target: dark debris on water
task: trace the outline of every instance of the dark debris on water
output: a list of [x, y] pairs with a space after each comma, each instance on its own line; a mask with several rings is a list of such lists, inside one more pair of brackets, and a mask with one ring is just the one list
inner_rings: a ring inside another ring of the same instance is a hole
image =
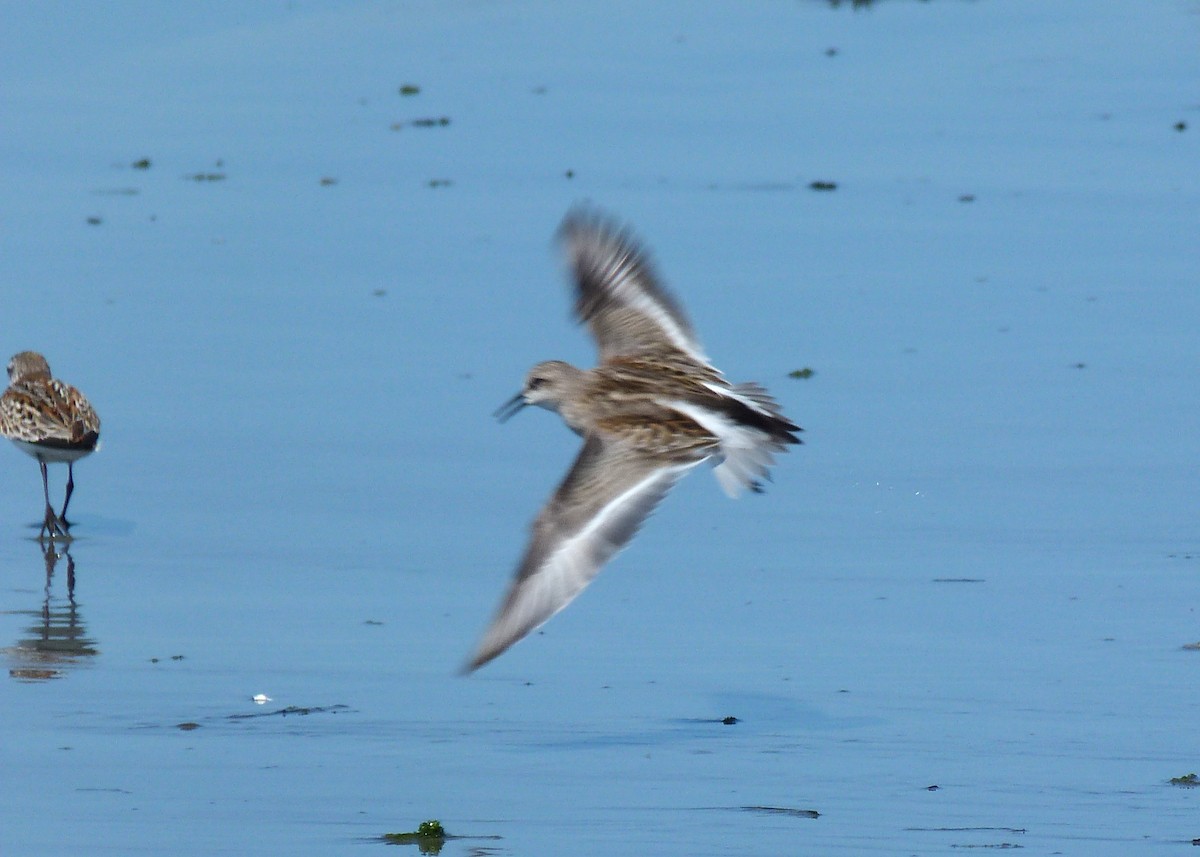
[[815, 810], [774, 806], [756, 805], [740, 807], [742, 811], [774, 815], [780, 815], [800, 818], [815, 819], [820, 817], [820, 813]]
[[227, 719], [234, 720], [279, 716], [284, 717], [291, 715], [304, 716], [315, 714], [334, 714], [351, 711], [350, 706], [343, 704], [336, 704], [329, 706], [304, 707], [300, 706], [287, 706], [281, 709], [270, 711], [243, 713], [229, 715]]
[[392, 131], [400, 131], [406, 127], [421, 128], [426, 128], [445, 127], [451, 124], [451, 119], [447, 116], [442, 116], [438, 117], [424, 117], [411, 120], [407, 122], [399, 121], [393, 123], [389, 126]]
[[[438, 855], [447, 841], [456, 839], [499, 840], [500, 836], [492, 835], [485, 836], [471, 835], [454, 835], [447, 832], [439, 820], [431, 819], [421, 823], [415, 831], [396, 833], [385, 833], [379, 839], [388, 844], [400, 845], [415, 844], [421, 854]], [[490, 849], [475, 849], [473, 853], [490, 853]]]

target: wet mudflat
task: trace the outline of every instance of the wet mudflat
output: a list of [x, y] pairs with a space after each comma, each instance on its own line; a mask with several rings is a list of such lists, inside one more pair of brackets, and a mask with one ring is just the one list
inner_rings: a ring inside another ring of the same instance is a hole
[[[46, 551], [34, 538], [41, 506], [36, 464], [8, 449], [0, 498], [0, 760], [6, 779], [0, 850], [15, 854], [242, 854], [254, 848], [298, 853], [589, 854], [959, 854], [974, 849], [1089, 855], [1186, 852], [1200, 832], [1196, 789], [1200, 576], [1195, 213], [1200, 202], [1197, 13], [1190, 3], [890, 2], [870, 4], [667, 4], [567, 9], [555, 4], [130, 4], [121, 16], [72, 4], [7, 4], [1, 106], [7, 195], [0, 238], [0, 310], [8, 353], [35, 347], [100, 410], [104, 448], [76, 466], [75, 541]], [[782, 459], [767, 494], [730, 503], [703, 469], [683, 481], [630, 547], [569, 610], [474, 676], [455, 675], [503, 591], [533, 516], [573, 457], [578, 442], [552, 415], [531, 411], [500, 427], [489, 416], [538, 359], [592, 360], [591, 343], [573, 326], [551, 235], [568, 206], [586, 198], [629, 220], [648, 243], [714, 359], [735, 380], [761, 380], [805, 429], [805, 445]], [[385, 841], [437, 818], [449, 837]]]

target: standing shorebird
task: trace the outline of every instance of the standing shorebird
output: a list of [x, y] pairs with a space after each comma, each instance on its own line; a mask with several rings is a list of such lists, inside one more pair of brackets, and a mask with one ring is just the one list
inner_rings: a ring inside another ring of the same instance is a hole
[[[45, 515], [40, 535], [67, 537], [69, 526], [66, 515], [74, 488], [73, 463], [98, 448], [100, 420], [85, 396], [76, 388], [52, 377], [46, 360], [40, 353], [25, 351], [15, 355], [7, 366], [10, 385], [0, 398], [0, 435], [12, 440], [16, 446], [39, 461], [44, 489]], [[56, 515], [49, 500], [47, 463], [64, 462], [68, 464], [68, 480], [61, 514]]]
[[557, 360], [539, 363], [530, 370], [522, 390], [496, 413], [504, 421], [529, 404], [558, 412], [568, 426], [585, 440], [582, 449], [567, 475], [533, 523], [531, 540], [500, 609], [465, 669], [471, 671], [492, 660], [566, 606], [587, 586], [610, 557], [626, 545], [667, 492], [685, 473], [707, 459], [713, 462], [718, 483], [733, 498], [743, 489], [758, 491], [775, 454], [798, 442], [799, 427], [787, 419], [763, 387], [753, 383], [732, 385], [708, 362], [681, 307], [659, 283], [643, 250], [627, 231], [595, 212], [579, 209], [568, 214], [559, 232], [575, 280], [577, 320], [587, 324], [599, 347], [600, 365], [587, 371]]

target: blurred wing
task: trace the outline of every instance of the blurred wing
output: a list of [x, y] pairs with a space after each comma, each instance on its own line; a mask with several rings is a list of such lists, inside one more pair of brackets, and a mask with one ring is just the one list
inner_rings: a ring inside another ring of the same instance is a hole
[[566, 606], [591, 582], [607, 560], [628, 543], [640, 526], [679, 478], [703, 459], [665, 465], [618, 444], [608, 443], [589, 436], [573, 467], [533, 524], [531, 541], [501, 607], [465, 669], [469, 672], [492, 660]]
[[576, 284], [575, 313], [580, 321], [587, 324], [598, 344], [602, 361], [618, 356], [676, 348], [701, 364], [708, 363], [689, 321], [678, 303], [658, 281], [646, 254], [631, 234], [603, 216], [588, 209], [577, 209], [567, 214], [559, 232]]

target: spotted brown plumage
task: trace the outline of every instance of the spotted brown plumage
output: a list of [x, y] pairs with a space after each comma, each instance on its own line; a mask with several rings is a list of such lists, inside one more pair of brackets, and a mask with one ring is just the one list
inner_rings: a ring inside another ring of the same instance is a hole
[[[73, 463], [96, 450], [99, 444], [100, 419], [86, 397], [74, 386], [53, 378], [47, 360], [38, 352], [26, 351], [15, 355], [8, 364], [9, 386], [0, 397], [0, 434], [14, 442], [16, 446], [39, 462], [44, 488], [45, 512], [41, 533], [51, 537], [66, 536], [69, 528], [66, 513], [74, 488]], [[49, 501], [47, 463], [68, 463], [68, 478], [62, 512], [56, 515]]]

